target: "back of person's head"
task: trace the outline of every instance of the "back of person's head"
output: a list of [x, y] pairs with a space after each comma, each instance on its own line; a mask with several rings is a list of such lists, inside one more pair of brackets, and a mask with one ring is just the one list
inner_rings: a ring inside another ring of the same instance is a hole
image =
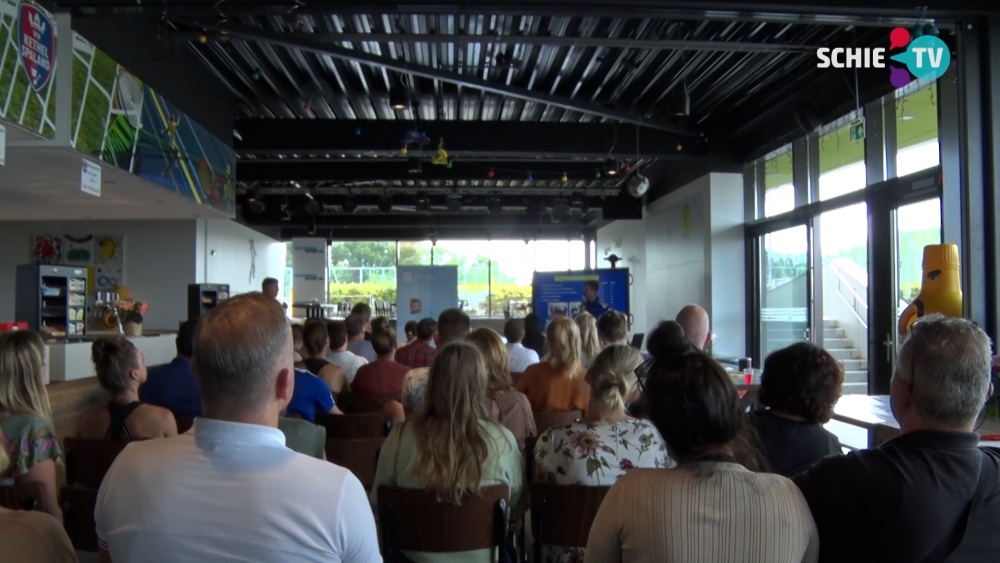
[[140, 367], [139, 351], [133, 343], [123, 336], [109, 336], [99, 338], [93, 342], [91, 358], [94, 364], [99, 384], [113, 395], [129, 387], [130, 373]]
[[589, 360], [594, 358], [600, 351], [601, 347], [597, 329], [596, 320], [592, 315], [586, 312], [581, 312], [575, 319], [580, 334], [581, 342], [581, 355]]
[[372, 346], [375, 352], [379, 357], [394, 353], [396, 349], [397, 341], [397, 335], [395, 330], [391, 325], [387, 325], [379, 330], [373, 330], [371, 341]]
[[417, 444], [417, 469], [426, 489], [434, 492], [440, 501], [459, 505], [463, 494], [479, 494], [482, 469], [489, 452], [487, 443], [480, 433], [480, 421], [490, 421], [490, 413], [487, 407], [487, 375], [483, 357], [474, 344], [458, 341], [443, 347], [430, 367], [425, 395], [424, 410], [412, 420]]
[[647, 351], [657, 359], [666, 360], [696, 351], [695, 347], [687, 337], [683, 328], [675, 321], [668, 320], [660, 322], [647, 338]]
[[551, 321], [547, 329], [548, 354], [544, 360], [556, 369], [564, 372], [567, 377], [572, 378], [576, 377], [581, 363], [581, 341], [579, 329], [573, 320], [562, 318]]
[[0, 334], [0, 407], [13, 413], [34, 414], [51, 420], [51, 412], [47, 392], [43, 382], [44, 376], [44, 343], [40, 336], [33, 331], [19, 330]]
[[430, 318], [423, 318], [417, 325], [416, 333], [418, 340], [428, 342], [432, 340], [437, 331], [438, 325], [437, 320]]
[[799, 342], [770, 354], [766, 359], [761, 379], [758, 401], [763, 405], [798, 416], [811, 423], [826, 423], [831, 419], [834, 407], [841, 395], [844, 373], [843, 367], [829, 352], [809, 342]]
[[178, 334], [175, 340], [176, 347], [178, 356], [184, 358], [191, 358], [193, 354], [193, 343], [196, 324], [196, 320], [186, 320], [179, 325]]
[[471, 321], [469, 316], [459, 308], [450, 308], [442, 312], [438, 318], [437, 329], [437, 333], [442, 346], [446, 345], [452, 342], [463, 340], [469, 333], [471, 329]]
[[368, 322], [371, 318], [372, 314], [372, 310], [371, 306], [367, 303], [361, 302], [354, 305], [351, 311], [351, 315], [357, 316], [361, 318], [363, 324]]
[[275, 278], [269, 277], [262, 280], [262, 292], [267, 294], [270, 289], [277, 288], [278, 284], [278, 280]]
[[597, 320], [596, 324], [598, 333], [601, 340], [606, 343], [625, 343], [628, 337], [629, 328], [627, 316], [622, 313], [614, 310], [608, 310]]
[[346, 323], [342, 321], [327, 321], [327, 329], [329, 340], [329, 344], [330, 350], [338, 350], [344, 347], [347, 342], [349, 332]]
[[295, 348], [297, 349], [303, 347], [304, 343], [304, 326], [294, 322], [291, 326], [293, 342]]
[[327, 327], [325, 322], [321, 320], [315, 319], [307, 322], [303, 330], [303, 344], [308, 354], [313, 355], [319, 355], [329, 344], [329, 336]]
[[385, 317], [377, 317], [372, 320], [371, 327], [371, 331], [373, 334], [380, 331], [386, 330], [390, 326], [389, 319]]
[[417, 322], [412, 320], [406, 323], [404, 330], [406, 336], [409, 341], [417, 337]]
[[634, 389], [636, 385], [636, 377], [635, 370], [643, 361], [641, 354], [635, 349], [627, 345], [615, 344], [607, 347], [598, 354], [589, 368], [587, 376], [590, 383], [592, 399], [599, 408], [601, 413], [614, 413], [623, 414], [625, 410], [625, 399]]
[[588, 280], [584, 282], [584, 288], [592, 291], [596, 293], [599, 291], [599, 285], [598, 281], [594, 280]]
[[525, 326], [523, 321], [519, 319], [510, 319], [505, 323], [504, 330], [504, 336], [507, 340], [508, 343], [520, 343], [525, 337]]
[[526, 335], [539, 334], [543, 334], [543, 329], [540, 317], [537, 313], [530, 313], [524, 317], [524, 323]]
[[192, 365], [206, 409], [229, 409], [240, 412], [254, 412], [266, 406], [274, 395], [278, 376], [281, 371], [293, 369], [291, 330], [282, 307], [275, 301], [260, 293], [245, 293], [222, 302], [200, 319], [196, 330]]
[[477, 346], [484, 359], [489, 380], [488, 389], [488, 396], [492, 398], [502, 392], [509, 390], [512, 386], [512, 381], [509, 369], [509, 359], [506, 348], [499, 334], [489, 328], [481, 327], [471, 332], [467, 339]]
[[946, 317], [936, 314], [920, 319], [911, 326], [910, 333], [901, 345], [894, 383], [909, 384], [911, 398], [923, 419], [946, 428], [966, 425], [974, 422], [986, 402], [990, 384], [992, 359], [990, 337], [981, 329], [967, 319]]
[[344, 321], [346, 325], [348, 338], [354, 339], [363, 333], [366, 320], [360, 315], [351, 314]]
[[682, 326], [686, 335], [696, 348], [701, 349], [707, 344], [711, 333], [709, 316], [706, 310], [700, 306], [695, 304], [689, 304], [681, 309], [675, 318], [676, 322]]

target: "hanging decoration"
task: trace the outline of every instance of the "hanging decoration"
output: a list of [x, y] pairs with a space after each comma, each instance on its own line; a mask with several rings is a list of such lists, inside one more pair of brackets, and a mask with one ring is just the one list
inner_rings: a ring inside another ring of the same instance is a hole
[[443, 138], [440, 138], [438, 145], [437, 154], [431, 158], [431, 163], [435, 165], [444, 166], [450, 167], [450, 161], [448, 153], [445, 148], [445, 144]]
[[495, 171], [491, 168], [490, 168], [487, 173], [487, 177], [489, 178], [493, 178], [495, 175]]
[[568, 182], [568, 175], [564, 172], [561, 179], [563, 183]]

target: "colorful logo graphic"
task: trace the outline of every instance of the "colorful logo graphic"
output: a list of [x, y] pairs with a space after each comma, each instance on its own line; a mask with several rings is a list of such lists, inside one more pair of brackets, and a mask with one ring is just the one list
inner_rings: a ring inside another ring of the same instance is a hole
[[53, 73], [55, 50], [55, 30], [49, 17], [39, 8], [29, 3], [21, 3], [18, 10], [19, 18], [18, 34], [17, 38], [19, 55], [31, 86], [36, 92], [40, 92], [48, 83]]
[[938, 37], [931, 35], [924, 35], [911, 40], [909, 31], [904, 28], [895, 28], [890, 35], [890, 50], [906, 46], [906, 51], [889, 57], [894, 61], [905, 64], [907, 69], [891, 67], [890, 82], [897, 88], [903, 87], [911, 81], [911, 74], [914, 78], [932, 81], [941, 78], [947, 70], [950, 64], [950, 51], [946, 44]]

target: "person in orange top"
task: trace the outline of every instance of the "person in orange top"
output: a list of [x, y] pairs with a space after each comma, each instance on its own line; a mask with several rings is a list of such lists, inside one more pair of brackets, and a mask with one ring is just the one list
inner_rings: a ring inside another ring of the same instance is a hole
[[590, 386], [585, 380], [586, 369], [581, 364], [581, 339], [578, 327], [572, 319], [559, 319], [551, 322], [547, 328], [546, 334], [548, 346], [548, 354], [542, 362], [528, 367], [517, 382], [516, 389], [527, 396], [533, 412], [579, 410], [586, 414], [590, 399]]

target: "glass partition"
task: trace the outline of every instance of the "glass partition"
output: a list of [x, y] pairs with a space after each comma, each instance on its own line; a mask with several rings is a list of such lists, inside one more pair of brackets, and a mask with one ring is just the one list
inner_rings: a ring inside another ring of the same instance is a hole
[[819, 136], [819, 200], [825, 200], [864, 189], [867, 183], [867, 172], [865, 162], [865, 141], [851, 141], [850, 135], [853, 119], [844, 118], [845, 123]]
[[899, 97], [896, 101], [896, 121], [897, 143], [896, 161], [897, 175], [904, 176], [940, 164], [940, 150], [938, 138], [937, 85], [935, 82], [918, 90]]
[[795, 206], [795, 192], [793, 182], [793, 157], [790, 144], [770, 156], [763, 161], [764, 171], [764, 217], [769, 217], [793, 210]]

